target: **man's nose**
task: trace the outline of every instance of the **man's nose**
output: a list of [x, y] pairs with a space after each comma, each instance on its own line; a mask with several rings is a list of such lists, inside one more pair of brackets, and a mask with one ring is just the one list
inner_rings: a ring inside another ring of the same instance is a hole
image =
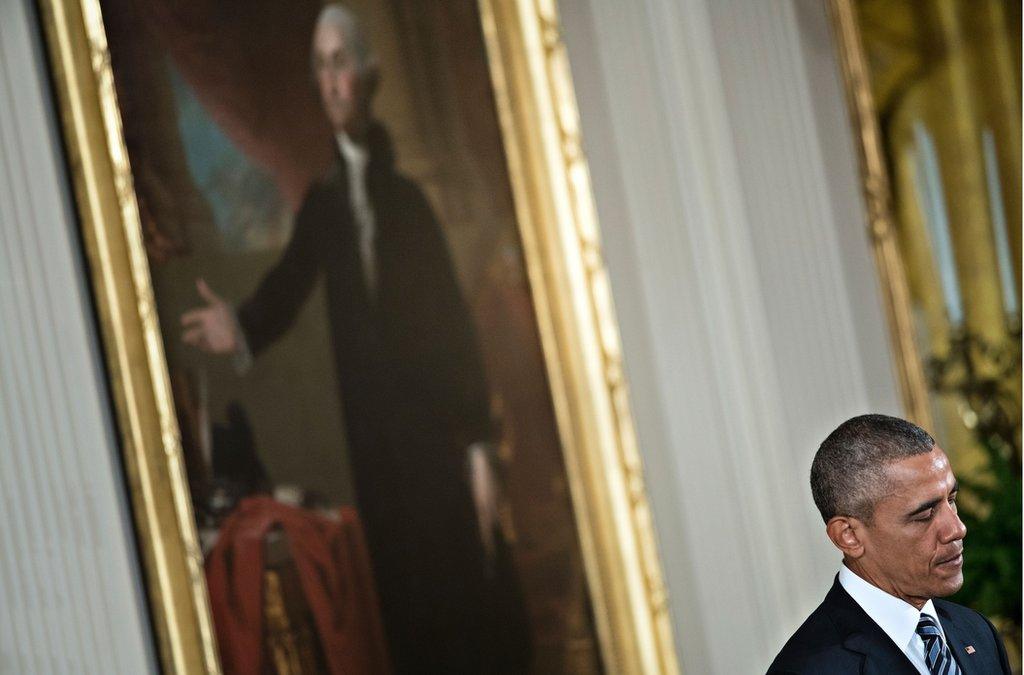
[[949, 516], [947, 525], [943, 533], [943, 542], [946, 543], [966, 538], [967, 529], [954, 508], [949, 507], [948, 512]]

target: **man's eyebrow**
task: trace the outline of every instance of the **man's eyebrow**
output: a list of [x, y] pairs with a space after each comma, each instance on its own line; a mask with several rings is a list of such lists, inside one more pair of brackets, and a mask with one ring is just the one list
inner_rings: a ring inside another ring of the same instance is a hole
[[910, 519], [924, 512], [929, 510], [938, 504], [943, 498], [935, 498], [919, 505], [918, 507], [904, 516], [908, 519]]
[[[916, 508], [905, 516], [908, 520], [932, 508], [944, 499], [940, 497], [928, 501], [921, 504]], [[955, 481], [949, 494], [957, 493], [959, 489], [958, 481]]]

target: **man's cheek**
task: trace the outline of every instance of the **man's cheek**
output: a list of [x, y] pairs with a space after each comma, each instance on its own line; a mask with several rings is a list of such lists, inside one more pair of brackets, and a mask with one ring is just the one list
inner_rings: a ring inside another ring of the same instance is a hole
[[342, 79], [342, 91], [346, 99], [351, 99], [357, 88], [357, 79], [354, 74], [346, 74]]

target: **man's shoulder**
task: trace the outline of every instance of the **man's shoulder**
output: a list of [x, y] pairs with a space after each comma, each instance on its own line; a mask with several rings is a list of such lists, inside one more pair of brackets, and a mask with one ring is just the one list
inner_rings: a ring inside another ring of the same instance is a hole
[[386, 187], [389, 193], [389, 196], [393, 195], [408, 200], [414, 200], [418, 202], [426, 202], [426, 197], [424, 192], [417, 182], [413, 179], [400, 171], [396, 170], [389, 173], [387, 177]]
[[311, 180], [302, 199], [302, 209], [307, 209], [312, 206], [318, 206], [325, 202], [336, 201], [343, 198], [346, 193], [344, 170], [341, 165], [341, 160], [337, 160], [320, 175]]
[[970, 659], [974, 664], [973, 670], [981, 672], [998, 672], [1007, 673], [1011, 672], [1004, 644], [998, 631], [984, 615], [970, 608], [946, 600], [934, 599], [934, 605], [951, 648], [963, 659]]
[[[347, 208], [349, 201], [349, 188], [343, 163], [339, 158], [330, 168], [310, 182], [302, 199], [298, 215], [300, 219], [307, 217], [315, 219], [326, 215], [332, 222], [336, 220], [338, 212]], [[390, 171], [376, 177], [374, 182], [379, 203], [374, 205], [376, 209], [394, 207], [407, 208], [410, 203], [417, 205], [426, 203], [426, 199], [419, 187], [410, 179], [394, 171]]]
[[959, 621], [965, 621], [978, 626], [988, 626], [989, 622], [982, 614], [975, 610], [948, 600], [936, 598], [932, 600], [937, 612], [941, 615], [947, 614]]
[[844, 635], [837, 627], [830, 616], [823, 601], [806, 619], [785, 644], [769, 668], [770, 674], [796, 673], [841, 672], [851, 668], [859, 668], [859, 658], [855, 655], [843, 648]]
[[959, 631], [963, 631], [976, 636], [990, 636], [998, 637], [998, 633], [992, 623], [981, 613], [971, 608], [944, 599], [934, 599], [933, 602], [940, 619], [948, 621], [952, 620]]

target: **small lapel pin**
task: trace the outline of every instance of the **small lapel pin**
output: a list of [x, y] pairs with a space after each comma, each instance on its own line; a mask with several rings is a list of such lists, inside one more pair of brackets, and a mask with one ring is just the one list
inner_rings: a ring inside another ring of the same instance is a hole
[[970, 655], [970, 654], [974, 654], [976, 650], [975, 649], [972, 644], [965, 647], [965, 649], [966, 653]]

